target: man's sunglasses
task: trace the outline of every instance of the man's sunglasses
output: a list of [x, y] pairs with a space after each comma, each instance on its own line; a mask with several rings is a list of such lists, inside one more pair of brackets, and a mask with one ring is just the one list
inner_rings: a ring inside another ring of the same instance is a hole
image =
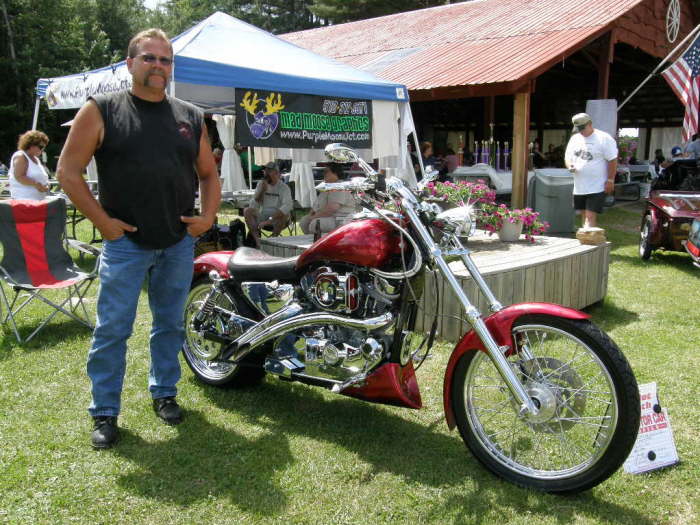
[[153, 55], [155, 54], [146, 53], [145, 54], [137, 55], [145, 62], [151, 64], [157, 61], [164, 66], [168, 66], [172, 65], [173, 59], [169, 57], [159, 56]]

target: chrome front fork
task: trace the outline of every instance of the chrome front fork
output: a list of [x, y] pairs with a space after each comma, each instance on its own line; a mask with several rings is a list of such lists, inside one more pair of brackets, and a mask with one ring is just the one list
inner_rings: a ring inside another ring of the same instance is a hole
[[504, 354], [507, 348], [499, 347], [484, 322], [479, 311], [470, 301], [446, 262], [445, 256], [454, 255], [459, 255], [462, 261], [477, 285], [488, 301], [492, 312], [500, 311], [503, 307], [488, 286], [469, 254], [469, 250], [465, 248], [456, 240], [456, 249], [445, 252], [434, 242], [430, 233], [421, 221], [417, 212], [408, 204], [404, 209], [427, 247], [438, 268], [464, 308], [468, 320], [485, 347], [488, 355], [511, 392], [520, 405], [520, 415], [535, 416], [539, 411], [537, 407], [512, 369]]

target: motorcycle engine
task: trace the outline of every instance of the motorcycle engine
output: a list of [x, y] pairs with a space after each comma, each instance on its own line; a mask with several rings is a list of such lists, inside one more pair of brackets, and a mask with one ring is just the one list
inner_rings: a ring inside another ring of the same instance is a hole
[[359, 279], [355, 273], [349, 272], [342, 274], [335, 272], [329, 267], [321, 267], [303, 278], [301, 284], [307, 297], [318, 309], [334, 312], [352, 313], [358, 309], [361, 301], [360, 295], [361, 291]]
[[[278, 359], [292, 357], [302, 362], [305, 368], [303, 375], [342, 382], [370, 370], [381, 362], [390, 344], [391, 336], [380, 333], [370, 333], [340, 324], [309, 326], [282, 336], [275, 342], [275, 353]], [[342, 317], [367, 318], [381, 315], [394, 308], [399, 297], [398, 284], [394, 286], [386, 280], [373, 275], [363, 268], [345, 267], [335, 270], [328, 266], [322, 266], [304, 276], [301, 280], [301, 288], [312, 310], [329, 312]]]
[[351, 269], [344, 271], [335, 271], [326, 265], [302, 277], [301, 286], [306, 296], [314, 306], [321, 310], [338, 313], [352, 314], [358, 317], [379, 315], [387, 311], [398, 298], [398, 285], [394, 285], [385, 279], [370, 275], [365, 270]]
[[350, 328], [338, 326], [328, 326], [305, 329], [293, 335], [289, 334], [279, 339], [276, 345], [275, 354], [281, 359], [292, 357], [304, 363], [304, 375], [308, 377], [317, 377], [342, 382], [372, 369], [381, 361], [385, 354], [385, 343], [382, 336], [373, 337], [362, 331]]

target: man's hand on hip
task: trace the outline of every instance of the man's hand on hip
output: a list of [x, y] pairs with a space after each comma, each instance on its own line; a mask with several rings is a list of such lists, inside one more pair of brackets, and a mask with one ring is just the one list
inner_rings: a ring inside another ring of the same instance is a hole
[[137, 231], [137, 227], [133, 226], [115, 218], [110, 218], [104, 225], [96, 226], [105, 240], [116, 240], [122, 237], [127, 232], [133, 232]]
[[210, 229], [213, 225], [213, 221], [202, 216], [181, 216], [181, 221], [187, 224], [187, 230], [190, 235], [194, 237], [197, 237]]

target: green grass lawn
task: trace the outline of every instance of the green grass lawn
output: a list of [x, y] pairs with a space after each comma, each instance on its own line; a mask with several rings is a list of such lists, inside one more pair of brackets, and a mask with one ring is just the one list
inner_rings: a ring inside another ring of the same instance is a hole
[[[700, 397], [700, 317], [697, 298], [700, 273], [685, 254], [657, 254], [646, 264], [637, 257], [638, 209], [614, 208], [601, 217], [613, 246], [607, 298], [589, 309], [595, 321], [615, 339], [630, 361], [640, 383], [657, 381], [661, 400], [669, 411], [682, 464], [655, 473], [635, 476], [620, 472], [593, 490], [578, 496], [558, 497], [517, 488], [492, 476], [471, 456], [456, 432], [448, 432], [442, 412], [442, 376], [451, 346], [441, 344], [417, 374], [425, 407], [419, 411], [374, 405], [332, 394], [317, 388], [267, 378], [259, 388], [233, 391], [198, 384], [184, 362], [179, 397], [187, 418], [179, 427], [165, 427], [153, 415], [147, 388], [149, 311], [144, 297], [130, 343], [120, 425], [123, 439], [113, 450], [95, 452], [89, 446], [89, 384], [84, 369], [90, 333], [73, 322], [57, 318], [29, 344], [18, 346], [9, 328], [0, 332], [0, 522], [29, 524], [42, 523], [302, 523], [315, 524], [356, 523], [595, 524], [698, 524]], [[31, 315], [20, 327], [27, 335], [36, 320]]]

